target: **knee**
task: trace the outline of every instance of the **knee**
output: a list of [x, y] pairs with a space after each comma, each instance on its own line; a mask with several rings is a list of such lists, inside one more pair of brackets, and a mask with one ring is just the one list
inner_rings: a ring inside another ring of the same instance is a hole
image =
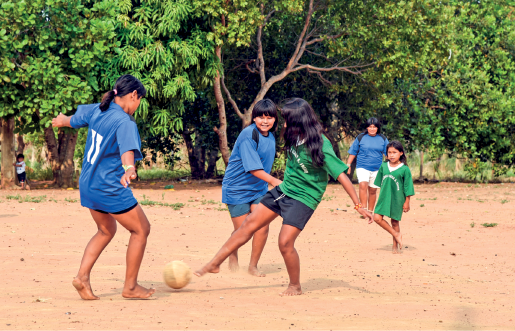
[[383, 219], [382, 216], [378, 215], [379, 214], [374, 214], [374, 220], [376, 223], [380, 223], [382, 220]]
[[294, 248], [294, 242], [290, 240], [286, 239], [279, 239], [279, 248], [282, 255], [284, 255], [290, 253]]
[[375, 196], [377, 191], [377, 189], [375, 188], [369, 188], [369, 195], [371, 196]]
[[112, 224], [114, 225], [106, 226], [102, 226], [98, 228], [98, 229], [101, 234], [110, 238], [113, 238], [116, 233], [117, 229], [116, 223]]

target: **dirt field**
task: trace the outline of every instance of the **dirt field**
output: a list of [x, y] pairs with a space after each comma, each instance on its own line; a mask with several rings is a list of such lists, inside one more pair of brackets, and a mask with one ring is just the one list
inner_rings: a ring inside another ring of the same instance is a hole
[[[183, 260], [195, 269], [210, 259], [232, 232], [229, 213], [217, 203], [221, 198], [221, 187], [216, 185], [176, 185], [175, 191], [164, 191], [162, 183], [134, 189], [136, 197], [162, 202], [187, 204], [179, 211], [163, 206], [143, 206], [153, 226], [140, 274], [140, 284], [158, 289], [151, 301], [126, 300], [121, 297], [125, 267], [125, 251], [129, 235], [122, 227], [97, 263], [92, 275], [93, 290], [102, 299], [94, 302], [82, 301], [70, 283], [77, 271], [85, 245], [96, 230], [88, 211], [80, 206], [78, 190], [0, 191], [0, 264], [0, 329], [479, 329], [515, 329], [514, 299], [515, 293], [515, 255], [513, 242], [515, 235], [515, 184], [481, 185], [447, 183], [417, 186], [411, 212], [405, 215], [401, 223], [405, 247], [403, 254], [391, 255], [392, 238], [376, 224], [369, 225], [352, 210], [350, 200], [339, 185], [329, 185], [325, 198], [296, 243], [301, 259], [303, 296], [283, 298], [277, 295], [285, 288], [288, 278], [277, 244], [281, 218], [271, 224], [271, 233], [260, 264], [267, 277], [256, 278], [244, 273], [230, 273], [225, 262], [220, 274], [196, 278], [183, 290], [171, 290], [162, 283], [162, 267], [171, 260]], [[46, 195], [46, 202], [19, 202], [6, 197], [17, 194], [34, 197]], [[250, 246], [246, 245], [240, 252], [240, 266], [248, 264]], [[483, 228], [480, 223], [499, 223], [496, 227]]]

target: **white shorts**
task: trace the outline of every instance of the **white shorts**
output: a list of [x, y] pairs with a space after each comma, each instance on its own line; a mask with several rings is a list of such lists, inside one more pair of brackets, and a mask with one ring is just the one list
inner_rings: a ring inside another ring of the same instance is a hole
[[359, 183], [363, 182], [367, 182], [370, 184], [367, 186], [374, 188], [379, 188], [378, 186], [374, 185], [374, 182], [376, 178], [378, 171], [370, 171], [363, 168], [356, 168], [356, 173], [358, 180]]

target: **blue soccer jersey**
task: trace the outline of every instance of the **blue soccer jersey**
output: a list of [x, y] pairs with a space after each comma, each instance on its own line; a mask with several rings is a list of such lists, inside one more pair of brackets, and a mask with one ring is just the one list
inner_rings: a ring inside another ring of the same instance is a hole
[[238, 137], [233, 149], [224, 177], [222, 185], [222, 202], [228, 204], [240, 204], [250, 202], [265, 194], [268, 190], [268, 183], [256, 177], [249, 172], [253, 170], [263, 170], [270, 174], [275, 157], [275, 138], [273, 134], [269, 132], [268, 136], [264, 136], [259, 133], [259, 145], [252, 138], [252, 133], [256, 128], [254, 123], [243, 130]]
[[142, 159], [140, 138], [136, 124], [128, 114], [116, 103], [112, 102], [107, 110], [103, 112], [99, 109], [100, 104], [82, 105], [78, 107], [76, 114], [71, 117], [70, 124], [73, 128], [89, 127], [82, 168], [79, 184], [80, 190], [81, 205], [91, 209], [100, 210], [110, 213], [115, 213], [131, 207], [137, 203], [130, 188], [124, 188], [119, 181], [125, 172], [122, 166], [121, 155], [128, 151], [133, 151], [135, 155], [135, 161]]

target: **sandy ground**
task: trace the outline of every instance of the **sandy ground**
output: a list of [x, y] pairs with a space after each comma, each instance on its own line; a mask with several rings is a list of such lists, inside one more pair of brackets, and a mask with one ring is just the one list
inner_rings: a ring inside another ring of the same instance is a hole
[[[145, 189], [134, 189], [135, 196], [168, 203], [186, 203], [179, 212], [163, 206], [143, 207], [153, 226], [140, 274], [140, 284], [158, 289], [152, 301], [128, 300], [121, 298], [125, 266], [125, 251], [129, 235], [122, 227], [98, 261], [92, 275], [92, 286], [101, 300], [93, 302], [82, 301], [70, 283], [79, 267], [84, 247], [96, 229], [87, 209], [80, 207], [78, 191], [45, 189], [29, 191], [0, 191], [0, 288], [0, 329], [479, 329], [515, 329], [514, 298], [515, 255], [512, 242], [515, 235], [515, 184], [478, 185], [446, 183], [416, 186], [416, 194], [412, 201], [412, 210], [400, 222], [406, 248], [399, 256], [391, 254], [392, 238], [376, 224], [369, 225], [352, 210], [349, 199], [341, 187], [335, 184], [329, 185], [325, 198], [295, 245], [301, 258], [303, 296], [284, 298], [277, 295], [287, 286], [288, 276], [276, 244], [281, 218], [272, 223], [270, 236], [260, 264], [267, 277], [258, 278], [245, 274], [245, 267], [238, 273], [230, 273], [225, 262], [220, 274], [194, 278], [186, 288], [179, 290], [168, 289], [162, 282], [162, 267], [171, 260], [183, 260], [195, 270], [210, 259], [232, 232], [232, 224], [224, 205], [219, 206], [221, 187], [216, 185], [176, 185], [175, 191], [163, 191], [163, 183], [147, 184]], [[36, 196], [46, 195], [46, 202], [37, 203], [8, 200], [7, 195]], [[240, 266], [248, 263], [250, 246], [246, 245], [240, 252]], [[499, 223], [496, 227], [484, 228], [480, 223]]]

